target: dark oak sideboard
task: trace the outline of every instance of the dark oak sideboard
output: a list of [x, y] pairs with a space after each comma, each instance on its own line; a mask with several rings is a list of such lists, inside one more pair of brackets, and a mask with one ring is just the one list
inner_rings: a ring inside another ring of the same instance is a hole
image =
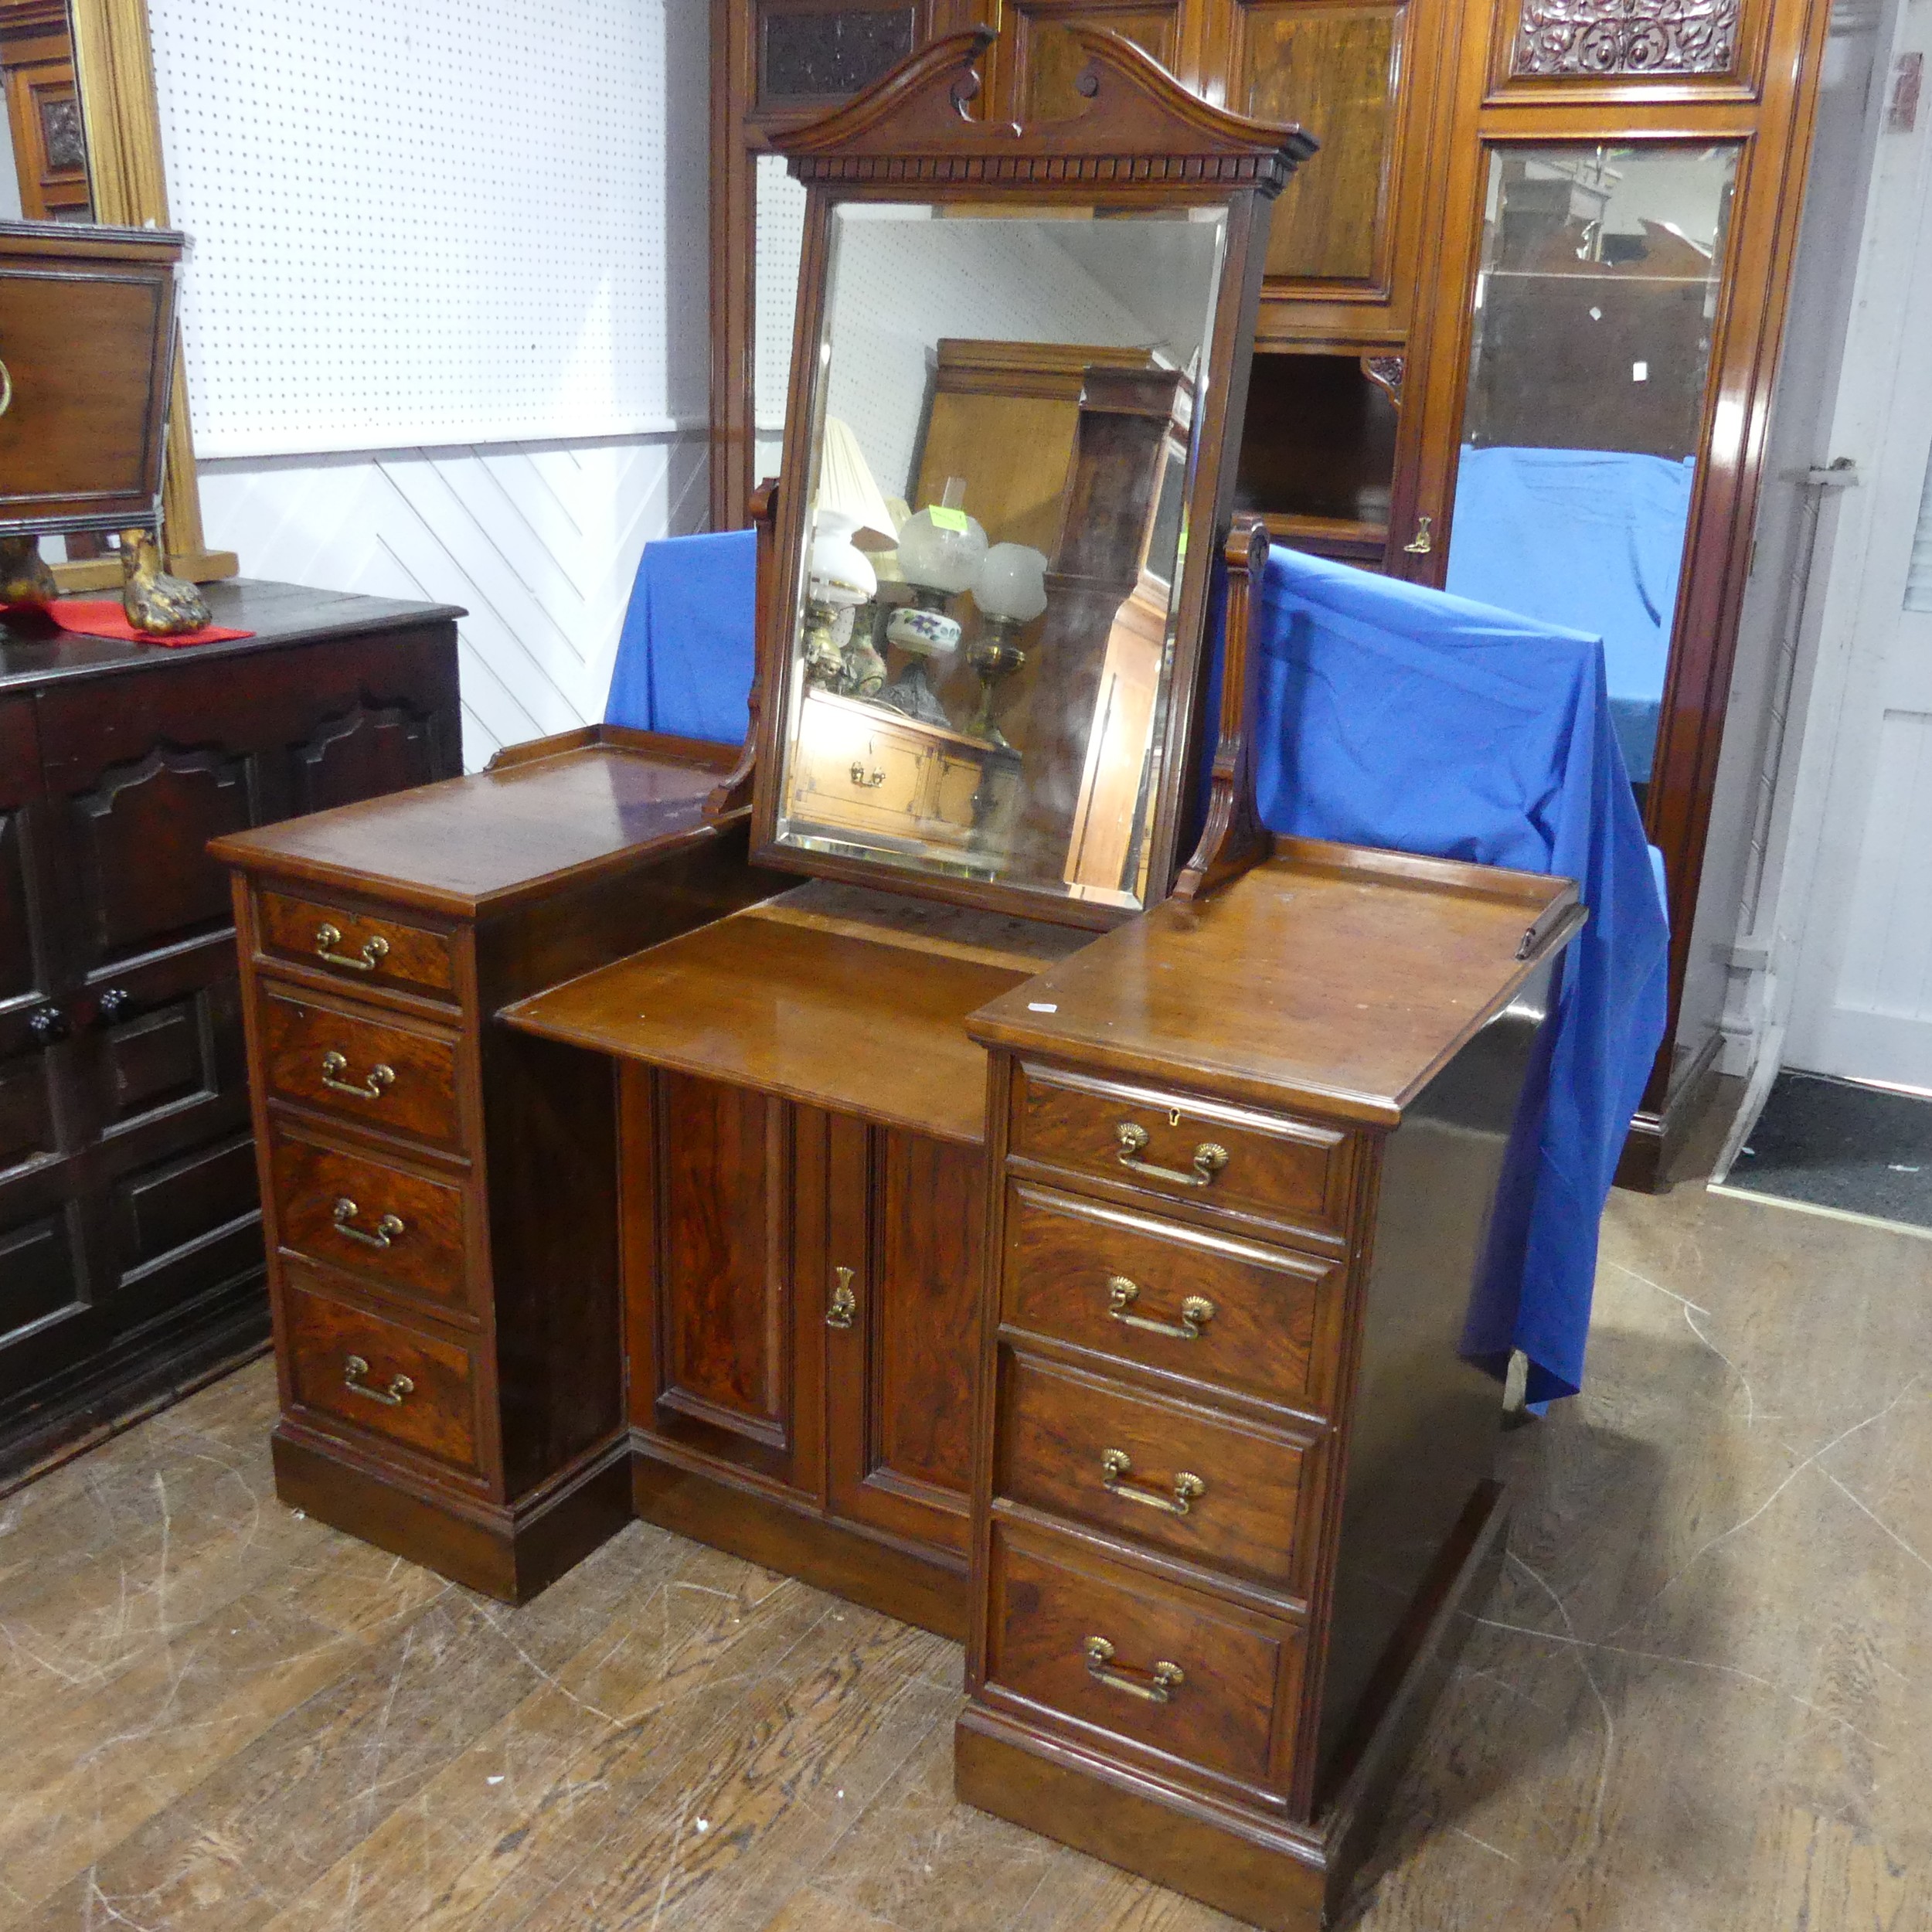
[[257, 632], [249, 639], [172, 649], [69, 635], [25, 617], [0, 624], [0, 1483], [259, 1342], [266, 1332], [261, 1240], [230, 897], [223, 869], [206, 850], [211, 837], [446, 777], [461, 768], [454, 610], [260, 582], [209, 587], [216, 623]]

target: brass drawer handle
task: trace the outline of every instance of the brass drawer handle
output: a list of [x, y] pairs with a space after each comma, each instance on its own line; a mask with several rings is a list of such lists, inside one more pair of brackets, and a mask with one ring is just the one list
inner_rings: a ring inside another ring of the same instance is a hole
[[849, 1267], [840, 1267], [834, 1269], [837, 1279], [825, 1318], [827, 1327], [844, 1330], [852, 1329], [857, 1311], [857, 1297], [852, 1284], [855, 1271]]
[[1151, 1673], [1151, 1681], [1146, 1682], [1107, 1668], [1115, 1653], [1114, 1646], [1105, 1638], [1096, 1635], [1087, 1638], [1084, 1647], [1087, 1672], [1099, 1683], [1152, 1703], [1165, 1704], [1171, 1701], [1173, 1691], [1185, 1682], [1185, 1674], [1180, 1667], [1168, 1661], [1157, 1661]]
[[1108, 1280], [1109, 1316], [1126, 1325], [1152, 1334], [1190, 1341], [1201, 1338], [1202, 1328], [1217, 1311], [1213, 1301], [1199, 1295], [1189, 1295], [1182, 1301], [1180, 1321], [1173, 1323], [1129, 1312], [1141, 1290], [1131, 1278], [1115, 1274]]
[[316, 929], [315, 949], [317, 956], [326, 963], [362, 972], [373, 972], [389, 952], [389, 941], [379, 934], [373, 936], [364, 943], [359, 956], [346, 954], [334, 950], [342, 944], [343, 934], [333, 923], [323, 923]]
[[10, 407], [13, 397], [13, 386], [10, 374], [4, 362], [0, 362], [0, 415], [4, 415]]
[[1187, 1172], [1141, 1161], [1135, 1157], [1148, 1145], [1149, 1133], [1135, 1123], [1121, 1122], [1116, 1128], [1118, 1163], [1131, 1171], [1192, 1187], [1210, 1187], [1219, 1173], [1228, 1165], [1230, 1156], [1226, 1148], [1217, 1144], [1206, 1141], [1197, 1145], [1192, 1158], [1192, 1172]]
[[1184, 1471], [1177, 1474], [1173, 1481], [1172, 1497], [1155, 1490], [1125, 1481], [1132, 1466], [1129, 1456], [1117, 1449], [1107, 1449], [1101, 1459], [1103, 1487], [1119, 1498], [1179, 1516], [1189, 1515], [1192, 1502], [1205, 1494], [1206, 1485], [1199, 1476]]
[[383, 1214], [372, 1233], [353, 1225], [359, 1210], [357, 1203], [349, 1197], [338, 1197], [333, 1205], [332, 1223], [337, 1233], [372, 1248], [386, 1249], [406, 1232], [406, 1223], [393, 1213]]
[[350, 1391], [387, 1406], [400, 1406], [406, 1397], [414, 1392], [415, 1384], [409, 1376], [399, 1374], [391, 1378], [386, 1390], [372, 1386], [362, 1379], [369, 1372], [369, 1364], [361, 1356], [350, 1354], [345, 1361], [344, 1386]]
[[873, 788], [883, 785], [886, 777], [883, 768], [874, 767], [869, 774], [861, 761], [854, 760], [849, 769], [851, 782], [856, 787], [862, 788]]
[[349, 1071], [349, 1061], [344, 1054], [332, 1049], [323, 1055], [321, 1077], [322, 1084], [330, 1090], [360, 1098], [378, 1100], [383, 1097], [383, 1090], [393, 1084], [396, 1077], [394, 1070], [386, 1063], [373, 1064], [366, 1080], [360, 1083], [346, 1081], [341, 1077]]

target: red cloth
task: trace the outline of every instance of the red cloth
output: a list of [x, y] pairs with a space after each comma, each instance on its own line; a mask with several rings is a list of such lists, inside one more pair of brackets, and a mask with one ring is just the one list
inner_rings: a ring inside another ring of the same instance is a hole
[[202, 643], [246, 638], [255, 635], [252, 631], [209, 625], [196, 631], [158, 637], [135, 630], [128, 619], [119, 599], [58, 598], [49, 607], [49, 614], [61, 628], [72, 633], [125, 641], [145, 642], [172, 648]]

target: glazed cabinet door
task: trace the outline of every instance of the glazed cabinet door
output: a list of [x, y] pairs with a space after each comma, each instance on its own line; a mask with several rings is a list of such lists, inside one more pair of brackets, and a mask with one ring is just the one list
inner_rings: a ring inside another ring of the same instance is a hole
[[56, 900], [49, 886], [39, 744], [32, 699], [0, 702], [0, 1400], [32, 1385], [73, 1353], [87, 1348], [97, 1323], [90, 1304], [80, 1221], [70, 1203], [76, 1174], [71, 1002], [63, 998], [64, 950], [50, 918]]
[[972, 1417], [978, 1354], [980, 1278], [986, 1179], [985, 1151], [901, 1131], [835, 1121], [827, 1222], [833, 1298], [828, 1308], [827, 1441], [829, 1502], [834, 1515], [961, 1557], [967, 1551]]
[[808, 1172], [822, 1167], [822, 1119], [774, 1097], [678, 1073], [626, 1066], [621, 1077], [625, 1297], [630, 1326], [631, 1420], [690, 1458], [788, 1489], [816, 1490], [812, 1428], [801, 1452], [795, 1382], [794, 1177], [801, 1155]]

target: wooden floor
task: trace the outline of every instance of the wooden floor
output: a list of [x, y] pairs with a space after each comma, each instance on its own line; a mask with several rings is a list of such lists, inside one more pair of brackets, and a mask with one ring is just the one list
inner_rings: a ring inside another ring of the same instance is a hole
[[[529, 1607], [512, 1613], [291, 1515], [273, 1499], [265, 1447], [272, 1383], [255, 1366], [0, 1503], [0, 1926], [12, 1928], [661, 1928], [784, 1932], [1208, 1932], [1231, 1922], [951, 1801], [949, 1752], [960, 1662], [954, 1646], [636, 1525]], [[1519, 1508], [1505, 1578], [1404, 1787], [1351, 1921], [1368, 1929], [1631, 1928], [1633, 1932], [1906, 1932], [1932, 1917], [1932, 1242], [1685, 1189], [1664, 1199], [1613, 1199], [1587, 1396], [1507, 1439]]]

